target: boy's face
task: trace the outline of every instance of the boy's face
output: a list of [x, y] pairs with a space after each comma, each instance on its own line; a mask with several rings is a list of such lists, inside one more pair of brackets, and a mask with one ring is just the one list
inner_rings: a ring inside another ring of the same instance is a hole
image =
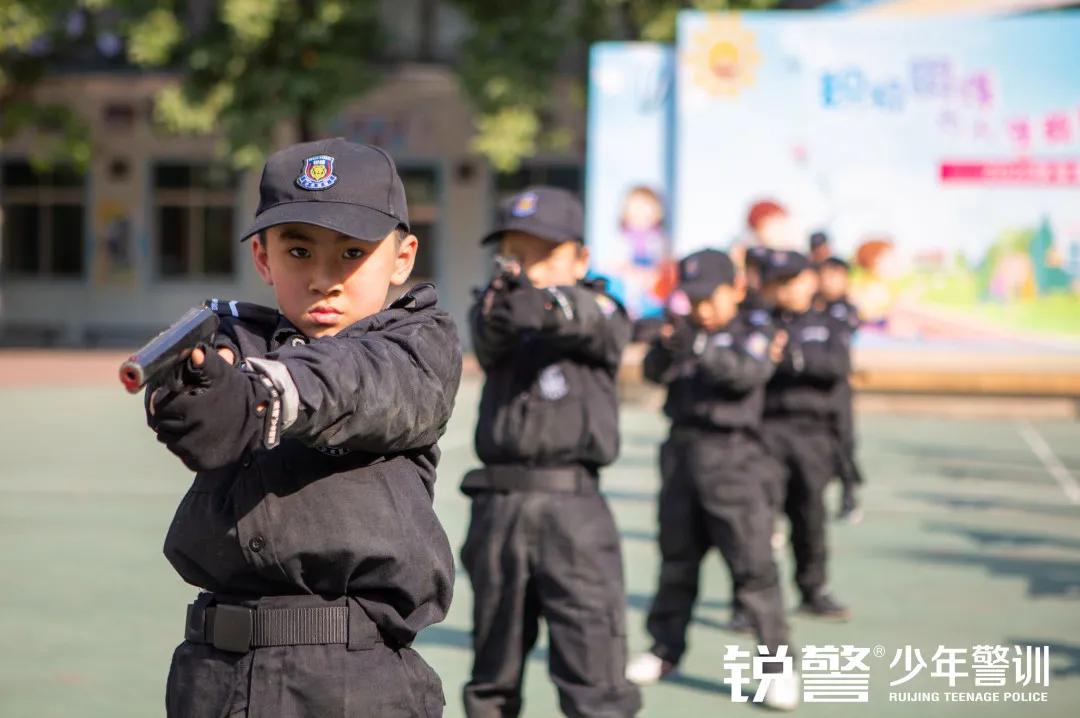
[[536, 287], [541, 289], [556, 286], [569, 286], [575, 284], [586, 276], [588, 269], [588, 250], [575, 240], [569, 240], [559, 243], [553, 242], [520, 232], [511, 231], [505, 233], [500, 240], [499, 252], [502, 256], [516, 260], [531, 283]]
[[332, 336], [359, 320], [381, 311], [385, 303], [389, 287], [403, 285], [412, 270], [418, 243], [415, 236], [409, 235], [399, 241], [397, 230], [378, 241], [365, 241], [311, 224], [293, 223], [268, 228], [264, 236], [251, 238], [251, 251], [256, 268], [265, 281], [274, 288], [279, 308], [283, 315], [308, 337]]
[[826, 265], [821, 268], [819, 275], [820, 287], [819, 292], [825, 300], [831, 302], [836, 301], [846, 296], [848, 289], [848, 272], [842, 267], [830, 265]]
[[802, 313], [808, 311], [812, 305], [813, 299], [818, 287], [818, 281], [816, 271], [808, 268], [789, 280], [776, 283], [775, 292], [775, 299], [776, 305], [783, 309], [796, 313]]
[[722, 328], [734, 319], [738, 311], [738, 304], [741, 300], [743, 292], [736, 287], [728, 284], [722, 284], [715, 289], [710, 297], [698, 301], [693, 304], [691, 316], [697, 325], [708, 331], [712, 331]]

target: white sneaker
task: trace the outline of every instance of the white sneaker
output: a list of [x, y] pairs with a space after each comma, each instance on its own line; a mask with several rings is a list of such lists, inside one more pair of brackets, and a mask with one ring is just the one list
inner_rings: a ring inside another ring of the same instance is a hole
[[767, 688], [762, 702], [765, 706], [775, 710], [786, 711], [796, 710], [800, 702], [800, 685], [798, 677], [793, 671], [788, 673], [779, 674], [772, 680]]
[[632, 659], [628, 664], [626, 670], [626, 678], [631, 682], [640, 686], [652, 685], [656, 683], [662, 678], [675, 670], [675, 664], [664, 660], [650, 652], [644, 652]]

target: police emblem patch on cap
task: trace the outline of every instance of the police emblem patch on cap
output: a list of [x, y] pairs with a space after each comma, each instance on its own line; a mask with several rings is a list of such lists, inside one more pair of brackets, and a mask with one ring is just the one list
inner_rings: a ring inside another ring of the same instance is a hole
[[338, 178], [333, 173], [334, 157], [327, 155], [318, 155], [307, 158], [304, 162], [304, 166], [300, 175], [296, 180], [296, 184], [300, 187], [307, 190], [321, 190], [326, 189], [334, 185]]
[[515, 217], [527, 217], [533, 215], [537, 210], [538, 196], [533, 192], [526, 192], [518, 197], [511, 208], [511, 214]]

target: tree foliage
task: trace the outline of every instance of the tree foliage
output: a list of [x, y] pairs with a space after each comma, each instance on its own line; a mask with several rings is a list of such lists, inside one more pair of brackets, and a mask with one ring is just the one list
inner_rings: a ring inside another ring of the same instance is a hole
[[[154, 115], [162, 128], [175, 133], [216, 133], [223, 139], [221, 149], [239, 166], [257, 166], [282, 125], [291, 125], [300, 139], [315, 137], [321, 124], [345, 102], [365, 92], [377, 79], [383, 27], [379, 28], [379, 0], [0, 0], [0, 142], [29, 127], [37, 130], [44, 141], [35, 143], [41, 159], [62, 158], [84, 164], [91, 154], [88, 124], [70, 104], [42, 102], [33, 91], [50, 71], [91, 67], [159, 70], [174, 78], [156, 97]], [[471, 24], [457, 66], [462, 86], [478, 112], [473, 147], [502, 171], [512, 171], [524, 157], [566, 146], [570, 133], [553, 120], [553, 80], [559, 74], [577, 77], [572, 97], [583, 98], [585, 59], [589, 43], [605, 39], [672, 41], [680, 9], [764, 9], [778, 0], [576, 0], [453, 0]]]
[[453, 0], [470, 20], [471, 32], [462, 49], [460, 68], [462, 85], [478, 110], [477, 132], [472, 145], [502, 171], [513, 171], [522, 159], [543, 150], [558, 149], [567, 134], [548, 119], [552, 103], [552, 80], [560, 71], [578, 71], [578, 96], [583, 96], [584, 51], [591, 42], [608, 39], [673, 42], [677, 13], [683, 9], [718, 10], [767, 9], [777, 4], [778, 0], [695, 0], [691, 2], [673, 2], [669, 0], [581, 0], [573, 4], [556, 0], [519, 0], [511, 4], [498, 0]]

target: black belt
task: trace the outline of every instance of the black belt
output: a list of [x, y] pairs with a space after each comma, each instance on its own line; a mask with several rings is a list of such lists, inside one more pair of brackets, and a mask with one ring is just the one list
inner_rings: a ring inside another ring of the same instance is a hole
[[[352, 650], [367, 650], [383, 640], [376, 626], [357, 603], [343, 599], [332, 605], [307, 605], [267, 608], [220, 602], [214, 594], [203, 593], [187, 609], [185, 640], [194, 643], [210, 644], [220, 650], [243, 653], [255, 648], [275, 646], [345, 644]], [[309, 603], [313, 597], [298, 597], [301, 603]], [[280, 603], [282, 599], [278, 596], [275, 601]]]
[[482, 491], [521, 492], [548, 492], [582, 494], [599, 494], [597, 472], [581, 465], [558, 467], [530, 467], [519, 465], [490, 465], [485, 467], [467, 472], [461, 486], [462, 491], [469, 495]]

